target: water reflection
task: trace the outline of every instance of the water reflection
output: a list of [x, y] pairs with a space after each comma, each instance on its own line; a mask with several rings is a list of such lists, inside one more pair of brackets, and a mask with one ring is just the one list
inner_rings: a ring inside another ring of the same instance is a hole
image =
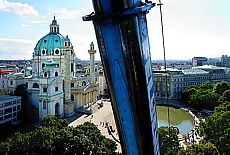
[[[181, 109], [174, 108], [170, 107], [169, 109], [170, 119], [170, 125], [172, 126], [176, 126], [179, 130], [179, 136], [181, 136], [188, 133], [193, 129], [194, 125], [194, 120], [192, 116], [187, 112]], [[157, 111], [158, 123], [158, 127], [163, 126], [168, 126], [168, 107], [164, 106], [157, 106]]]

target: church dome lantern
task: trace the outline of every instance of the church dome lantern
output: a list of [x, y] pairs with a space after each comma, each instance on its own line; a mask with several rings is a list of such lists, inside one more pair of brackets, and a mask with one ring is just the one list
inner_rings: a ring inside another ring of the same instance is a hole
[[56, 21], [55, 16], [54, 14], [54, 18], [51, 24], [50, 25], [50, 33], [59, 33], [59, 25], [57, 23], [57, 19]]

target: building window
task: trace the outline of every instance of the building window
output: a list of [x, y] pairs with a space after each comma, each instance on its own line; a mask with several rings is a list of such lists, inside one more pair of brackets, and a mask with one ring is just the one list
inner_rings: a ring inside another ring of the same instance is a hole
[[55, 72], [55, 77], [59, 76], [58, 75], [58, 72]]
[[58, 87], [59, 86], [55, 87], [55, 91], [58, 91]]
[[42, 53], [42, 55], [45, 55], [46, 52], [43, 48]]
[[71, 63], [71, 72], [73, 72], [73, 63]]
[[82, 86], [86, 86], [86, 82], [84, 80], [82, 83]]
[[57, 48], [55, 51], [55, 54], [59, 54], [59, 50]]
[[74, 95], [71, 95], [71, 101], [74, 101]]
[[74, 87], [74, 83], [71, 83], [71, 87]]
[[45, 66], [45, 65], [46, 64], [42, 63], [42, 68], [46, 67]]
[[43, 91], [44, 93], [47, 92], [47, 88], [43, 88]]
[[33, 86], [33, 88], [39, 88], [39, 85], [36, 83], [34, 83]]
[[13, 81], [10, 81], [10, 85], [13, 85]]
[[46, 101], [43, 101], [43, 109], [46, 109], [47, 107]]

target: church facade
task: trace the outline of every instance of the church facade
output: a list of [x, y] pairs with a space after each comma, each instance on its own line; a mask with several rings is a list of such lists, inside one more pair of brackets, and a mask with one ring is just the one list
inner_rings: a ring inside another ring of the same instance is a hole
[[61, 35], [59, 31], [59, 25], [55, 17], [50, 25], [50, 32], [38, 41], [34, 49], [32, 60], [32, 64], [28, 64], [21, 72], [17, 67], [14, 69], [14, 73], [1, 77], [1, 82], [4, 81], [5, 85], [2, 85], [1, 89], [13, 92], [19, 84], [23, 84], [27, 85], [28, 97], [28, 102], [36, 108], [39, 112], [38, 120], [40, 120], [48, 114], [57, 115], [61, 117], [70, 117], [75, 114], [76, 111], [90, 112], [93, 110], [86, 108], [97, 101], [98, 93], [98, 76], [99, 74], [97, 66], [94, 65], [94, 55], [96, 51], [92, 42], [88, 51], [90, 55], [90, 63], [84, 74], [79, 75], [76, 71], [76, 56], [71, 42], [69, 37]]

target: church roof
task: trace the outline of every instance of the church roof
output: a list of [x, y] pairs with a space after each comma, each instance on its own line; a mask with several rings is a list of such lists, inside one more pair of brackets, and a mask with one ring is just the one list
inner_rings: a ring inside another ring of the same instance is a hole
[[23, 70], [28, 71], [32, 70], [32, 67], [29, 66], [27, 67]]
[[[37, 44], [34, 50], [35, 50], [35, 55], [52, 55], [53, 51], [55, 48], [59, 48], [60, 49], [63, 45], [64, 47], [64, 41], [65, 37], [58, 33], [54, 34], [56, 33], [50, 33], [40, 39]], [[45, 50], [43, 53], [43, 49]]]
[[44, 65], [47, 65], [43, 68], [58, 68], [58, 63], [53, 61], [54, 60], [51, 60]]
[[[35, 55], [39, 56], [44, 55], [53, 55], [55, 51], [53, 50], [57, 49], [61, 49], [62, 46], [64, 46], [64, 41], [67, 40], [71, 40], [68, 38], [68, 34], [66, 37], [60, 34], [59, 31], [59, 25], [58, 25], [54, 15], [54, 18], [51, 24], [50, 25], [50, 32], [39, 40], [36, 45], [34, 49], [35, 53]], [[61, 51], [60, 51], [62, 56], [64, 53]], [[69, 45], [72, 46], [72, 44]]]

